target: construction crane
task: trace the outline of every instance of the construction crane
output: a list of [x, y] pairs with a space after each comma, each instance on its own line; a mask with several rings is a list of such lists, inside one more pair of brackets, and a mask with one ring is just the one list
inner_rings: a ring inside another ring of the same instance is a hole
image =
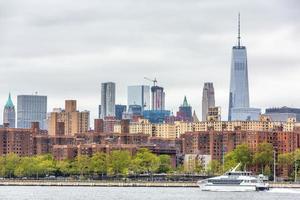
[[144, 79], [149, 81], [153, 82], [153, 85], [156, 86], [157, 80], [155, 77], [154, 80], [150, 79], [151, 78], [144, 77]]

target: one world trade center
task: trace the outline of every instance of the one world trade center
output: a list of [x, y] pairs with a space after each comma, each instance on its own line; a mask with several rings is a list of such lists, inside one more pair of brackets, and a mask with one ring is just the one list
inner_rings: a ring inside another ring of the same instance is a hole
[[238, 16], [238, 44], [232, 48], [231, 72], [230, 81], [229, 105], [228, 119], [229, 121], [234, 120], [255, 120], [259, 117], [260, 109], [250, 108], [249, 101], [249, 94], [248, 75], [247, 56], [247, 52], [246, 47], [241, 45], [240, 28], [240, 13]]

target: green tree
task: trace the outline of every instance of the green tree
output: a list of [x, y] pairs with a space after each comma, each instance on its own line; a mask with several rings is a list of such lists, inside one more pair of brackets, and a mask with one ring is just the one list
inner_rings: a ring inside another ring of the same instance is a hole
[[39, 175], [43, 175], [41, 176], [53, 174], [56, 170], [56, 162], [52, 156], [53, 155], [47, 154], [45, 155], [36, 156], [35, 159], [36, 160], [35, 162], [37, 163], [36, 170], [37, 178], [38, 176]]
[[59, 160], [61, 161], [57, 161], [56, 165], [56, 169], [64, 176], [69, 175], [74, 173], [71, 173], [75, 170], [73, 169], [72, 168], [71, 161], [69, 160]]
[[253, 162], [256, 164], [261, 166], [262, 173], [264, 173], [264, 169], [266, 165], [271, 165], [273, 161], [273, 149], [274, 151], [272, 144], [268, 143], [262, 143], [258, 145], [258, 149], [256, 153], [254, 155]]
[[264, 175], [269, 176], [273, 175], [272, 174], [270, 166], [267, 164], [266, 166], [265, 164], [264, 171]]
[[201, 161], [201, 160], [196, 159], [195, 162], [195, 167], [194, 172], [198, 173], [199, 174], [203, 173], [203, 172], [205, 168], [202, 162]]
[[6, 173], [6, 168], [5, 157], [1, 156], [0, 159], [0, 177], [5, 177]]
[[235, 152], [233, 151], [230, 152], [225, 155], [224, 161], [225, 159], [224, 166], [224, 171], [228, 171], [235, 167], [238, 164], [236, 160]]
[[[293, 152], [293, 164], [295, 165], [294, 167], [294, 171], [295, 181], [297, 181], [297, 177], [299, 172], [297, 171], [299, 171], [300, 163], [300, 150], [299, 148], [297, 149]], [[296, 173], [296, 177], [295, 175]]]
[[144, 172], [144, 170], [141, 166], [142, 160], [139, 158], [136, 157], [132, 159], [130, 165], [129, 169], [130, 169], [131, 172], [135, 174], [140, 174]]
[[245, 170], [248, 165], [252, 163], [252, 155], [250, 150], [246, 144], [241, 144], [243, 145], [238, 145], [234, 151], [233, 150], [234, 154], [234, 158], [237, 163], [241, 163], [241, 168]]
[[91, 159], [88, 157], [90, 156], [84, 155], [80, 155], [76, 157], [75, 162], [75, 164], [74, 162], [77, 171], [80, 175], [81, 176], [88, 175], [91, 170], [91, 161], [90, 163]]
[[207, 173], [210, 175], [217, 175], [221, 173], [222, 171], [222, 167], [220, 162], [216, 160], [211, 160], [208, 165]]
[[159, 167], [160, 161], [158, 157], [154, 154], [149, 151], [149, 150], [145, 148], [140, 148], [142, 149], [139, 149], [136, 155], [132, 161], [133, 170], [138, 173], [152, 173], [156, 171]]
[[127, 175], [128, 173], [131, 161], [131, 157], [129, 152], [127, 151], [122, 151], [118, 150], [116, 151], [112, 151], [111, 156], [110, 154], [109, 172], [115, 175]]
[[293, 164], [294, 160], [294, 158], [292, 157], [294, 157], [293, 153], [286, 153], [282, 154], [279, 154], [278, 157], [278, 164], [281, 166], [286, 167]]
[[18, 155], [14, 154], [9, 154], [5, 156], [5, 175], [11, 178], [13, 175], [14, 177], [14, 172], [20, 161], [20, 159]]
[[181, 164], [177, 166], [176, 169], [176, 173], [185, 173], [184, 165], [182, 164]]
[[108, 163], [109, 159], [108, 154], [104, 153], [97, 153], [93, 155], [91, 159], [91, 165], [93, 172], [97, 174], [101, 174], [103, 176], [105, 174], [107, 174], [108, 168]]
[[169, 155], [160, 155], [159, 158], [159, 165], [158, 172], [161, 173], [167, 173], [171, 171], [172, 169], [171, 163], [171, 159]]
[[36, 164], [33, 157], [23, 157], [21, 158], [20, 158], [19, 162], [14, 171], [14, 175], [18, 177], [26, 177], [24, 176], [30, 177], [34, 176], [35, 172]]

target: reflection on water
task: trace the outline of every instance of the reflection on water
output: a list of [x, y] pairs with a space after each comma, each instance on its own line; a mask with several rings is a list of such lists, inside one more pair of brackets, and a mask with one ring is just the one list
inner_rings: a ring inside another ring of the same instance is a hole
[[300, 189], [295, 189], [281, 188], [274, 188], [276, 189], [271, 189], [267, 192], [276, 193], [299, 193], [300, 195]]
[[196, 188], [125, 188], [85, 187], [37, 187], [23, 186], [25, 187], [17, 186], [0, 186], [0, 200], [145, 200], [217, 200], [260, 200], [295, 200], [300, 199], [300, 190], [286, 189], [272, 189], [266, 192], [239, 192], [235, 193], [229, 192], [203, 192]]

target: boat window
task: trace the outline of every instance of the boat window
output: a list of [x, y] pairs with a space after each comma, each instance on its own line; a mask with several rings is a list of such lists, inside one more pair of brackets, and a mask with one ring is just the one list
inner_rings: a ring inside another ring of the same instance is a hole
[[210, 179], [212, 180], [208, 180], [208, 183], [218, 184], [227, 185], [225, 184], [229, 185], [233, 184], [236, 185], [241, 183], [242, 181], [243, 180], [231, 179]]

